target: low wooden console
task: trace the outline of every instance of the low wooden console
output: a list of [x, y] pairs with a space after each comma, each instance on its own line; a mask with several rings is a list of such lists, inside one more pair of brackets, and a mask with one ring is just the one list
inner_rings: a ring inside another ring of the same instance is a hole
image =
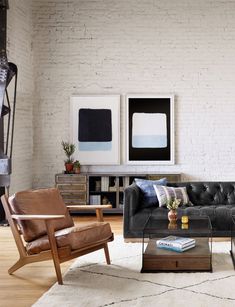
[[[181, 174], [177, 173], [121, 173], [115, 172], [117, 173], [92, 173], [70, 174], [55, 174], [55, 182], [56, 186], [60, 191], [66, 205], [70, 206], [75, 205], [87, 206], [92, 205], [109, 205], [108, 208], [103, 208], [105, 213], [123, 213], [123, 195], [124, 189], [132, 183], [135, 178], [140, 178], [152, 180], [157, 180], [164, 177], [167, 178], [168, 182], [181, 182]], [[79, 213], [86, 207], [81, 207], [81, 210], [74, 210]]]

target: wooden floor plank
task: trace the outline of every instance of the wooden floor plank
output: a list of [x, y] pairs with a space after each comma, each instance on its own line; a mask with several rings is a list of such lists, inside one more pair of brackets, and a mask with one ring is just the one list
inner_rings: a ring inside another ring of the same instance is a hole
[[[9, 227], [0, 227], [0, 303], [0, 307], [25, 307], [32, 306], [42, 294], [48, 290], [56, 281], [55, 270], [52, 261], [46, 261], [39, 263], [29, 264], [15, 272], [13, 275], [9, 275], [7, 271], [18, 259], [18, 252], [16, 248], [14, 240]], [[110, 223], [114, 234], [123, 234], [122, 216], [118, 215], [105, 215], [104, 220]], [[81, 225], [96, 221], [95, 216], [78, 216], [74, 217], [75, 223], [77, 225]], [[66, 271], [74, 260], [61, 264], [62, 270], [62, 274]]]

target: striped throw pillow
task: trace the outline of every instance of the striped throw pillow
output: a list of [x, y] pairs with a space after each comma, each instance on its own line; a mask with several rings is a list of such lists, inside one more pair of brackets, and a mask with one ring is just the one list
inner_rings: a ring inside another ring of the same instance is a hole
[[175, 199], [180, 199], [181, 201], [180, 205], [185, 205], [189, 203], [189, 198], [186, 189], [186, 187], [180, 187], [176, 188], [163, 186], [155, 185], [154, 184], [154, 189], [156, 193], [160, 207], [164, 206], [171, 201]]

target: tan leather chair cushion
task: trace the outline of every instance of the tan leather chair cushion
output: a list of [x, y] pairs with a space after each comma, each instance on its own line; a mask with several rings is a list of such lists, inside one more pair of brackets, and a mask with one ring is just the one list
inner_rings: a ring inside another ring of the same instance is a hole
[[[93, 223], [82, 227], [76, 226], [56, 231], [55, 234], [58, 248], [59, 247], [71, 246], [71, 250], [75, 250], [87, 247], [91, 245], [100, 241], [107, 240], [112, 237], [112, 232], [109, 223], [102, 222], [104, 223]], [[37, 239], [27, 244], [26, 247], [28, 254], [36, 254], [50, 249], [49, 239], [46, 235], [42, 237]]]
[[[57, 188], [51, 188], [49, 189], [31, 190], [19, 192], [9, 198], [9, 201], [11, 208], [13, 214], [24, 214], [47, 215], [51, 214], [56, 215], [65, 215], [65, 218], [53, 221], [55, 231], [65, 228], [74, 226], [73, 220], [69, 214], [67, 209], [59, 192]], [[47, 233], [46, 229], [45, 222], [40, 220], [32, 220], [28, 221], [23, 221], [19, 222], [20, 227], [24, 238], [27, 243], [42, 236]]]

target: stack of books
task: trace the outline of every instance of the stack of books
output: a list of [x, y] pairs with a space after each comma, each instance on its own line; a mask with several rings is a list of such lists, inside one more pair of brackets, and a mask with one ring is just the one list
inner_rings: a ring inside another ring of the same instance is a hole
[[101, 191], [109, 191], [109, 177], [107, 176], [102, 176], [101, 179]]
[[195, 247], [195, 239], [183, 237], [175, 236], [168, 236], [168, 237], [160, 239], [156, 241], [157, 247], [174, 251], [179, 252], [183, 252], [194, 247]]

